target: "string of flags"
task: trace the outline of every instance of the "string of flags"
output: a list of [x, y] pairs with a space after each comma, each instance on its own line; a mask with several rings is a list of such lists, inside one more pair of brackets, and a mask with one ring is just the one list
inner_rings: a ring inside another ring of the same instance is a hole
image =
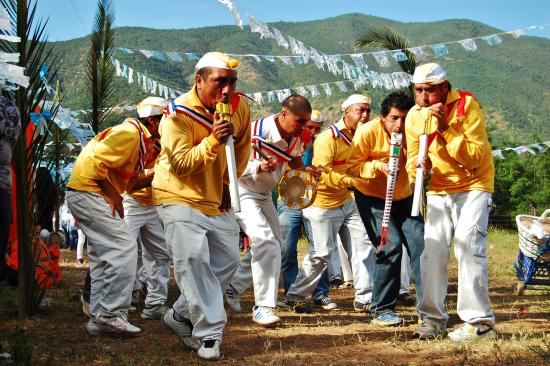
[[[27, 88], [29, 84], [29, 77], [23, 74], [25, 69], [26, 68], [12, 64], [19, 62], [20, 57], [19, 53], [9, 53], [0, 51], [0, 87], [5, 90], [16, 90], [19, 86]], [[0, 31], [3, 32], [8, 33], [12, 32], [12, 27], [10, 18], [5, 8], [0, 5]], [[0, 39], [3, 40], [16, 43], [21, 41], [19, 37], [1, 34]]]
[[[502, 35], [509, 35], [517, 39], [528, 30], [538, 30], [542, 29], [549, 24], [535, 25], [511, 31], [498, 33], [454, 41], [442, 42], [429, 45], [416, 46], [405, 49], [387, 50], [345, 54], [326, 54], [317, 50], [313, 47], [306, 46], [303, 42], [283, 33], [275, 27], [270, 27], [248, 15], [251, 31], [260, 34], [260, 38], [275, 39], [280, 46], [292, 51], [293, 55], [243, 54], [227, 53], [233, 57], [241, 59], [251, 58], [258, 62], [267, 61], [275, 64], [277, 60], [287, 66], [293, 68], [297, 65], [308, 64], [310, 60], [321, 70], [325, 70], [335, 75], [343, 75], [345, 79], [355, 78], [369, 68], [365, 57], [370, 55], [375, 61], [377, 65], [383, 68], [388, 68], [392, 66], [391, 60], [396, 62], [408, 60], [405, 50], [413, 53], [420, 61], [424, 61], [429, 57], [439, 58], [449, 54], [448, 44], [458, 44], [468, 52], [474, 52], [479, 49], [476, 42], [485, 41], [491, 48], [503, 43]], [[203, 55], [195, 52], [165, 52], [156, 50], [134, 49], [119, 46], [118, 50], [126, 54], [141, 53], [146, 57], [162, 61], [171, 61], [175, 62], [196, 61]]]
[[517, 155], [526, 154], [536, 155], [541, 153], [545, 153], [550, 151], [550, 141], [545, 141], [545, 142], [526, 145], [519, 146], [515, 147], [510, 147], [502, 149], [493, 150], [492, 153], [493, 157], [499, 159], [505, 159], [504, 152], [513, 152], [517, 154]]
[[[381, 73], [367, 69], [366, 71], [350, 79], [324, 83], [313, 85], [306, 85], [260, 92], [246, 92], [247, 95], [258, 104], [262, 104], [267, 101], [268, 103], [276, 101], [282, 102], [286, 97], [292, 94], [293, 89], [295, 93], [306, 96], [318, 97], [322, 95], [321, 90], [328, 96], [333, 95], [333, 87], [342, 92], [348, 92], [348, 86], [355, 88], [355, 90], [369, 86], [373, 88], [384, 88], [388, 90], [400, 89], [408, 86], [412, 81], [412, 75], [403, 72]], [[158, 81], [148, 77], [114, 58], [116, 75], [128, 79], [129, 85], [134, 82], [133, 75], [137, 73], [137, 84], [142, 86], [143, 90], [149, 93], [156, 94], [166, 99], [173, 98], [183, 93]]]

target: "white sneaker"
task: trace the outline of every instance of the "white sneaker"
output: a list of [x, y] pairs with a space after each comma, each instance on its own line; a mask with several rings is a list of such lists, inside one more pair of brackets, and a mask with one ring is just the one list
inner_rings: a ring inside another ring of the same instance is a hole
[[496, 337], [496, 333], [493, 328], [487, 325], [481, 324], [476, 325], [476, 326], [465, 323], [463, 326], [448, 334], [451, 339], [456, 342], [466, 341], [470, 341], [478, 339], [485, 337]]
[[162, 318], [167, 311], [169, 310], [167, 306], [163, 304], [159, 304], [149, 308], [145, 307], [140, 315], [142, 319], [149, 319], [154, 320]]
[[281, 321], [281, 319], [277, 316], [272, 308], [263, 306], [255, 306], [253, 312], [252, 320], [257, 323], [263, 326], [267, 326], [272, 325]]
[[218, 340], [203, 340], [197, 353], [200, 358], [207, 360], [218, 360], [220, 357], [220, 348], [221, 342]]
[[239, 295], [230, 285], [225, 291], [225, 297], [227, 304], [231, 307], [232, 311], [237, 313], [241, 312], [241, 307], [240, 302]]
[[105, 317], [100, 316], [96, 314], [95, 322], [106, 327], [105, 332], [118, 333], [132, 336], [140, 333], [141, 329], [129, 323], [127, 319], [123, 316]]
[[191, 321], [185, 318], [186, 321], [178, 321], [174, 319], [174, 311], [172, 307], [171, 309], [166, 312], [163, 317], [163, 322], [165, 325], [179, 336], [185, 346], [194, 350], [198, 350], [201, 346], [200, 342], [192, 337], [192, 333], [193, 327]]

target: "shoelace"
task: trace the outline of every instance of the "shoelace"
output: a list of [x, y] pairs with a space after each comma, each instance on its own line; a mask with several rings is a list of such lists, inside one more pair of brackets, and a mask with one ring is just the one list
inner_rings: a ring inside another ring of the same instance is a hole
[[332, 302], [332, 300], [328, 297], [323, 298], [321, 299], [321, 303], [326, 306], [327, 305], [331, 304]]

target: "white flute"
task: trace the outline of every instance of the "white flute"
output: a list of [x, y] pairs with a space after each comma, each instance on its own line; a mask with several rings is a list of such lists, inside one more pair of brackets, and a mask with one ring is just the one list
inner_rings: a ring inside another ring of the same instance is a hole
[[[240, 200], [237, 182], [237, 177], [236, 160], [234, 146], [234, 140], [233, 136], [229, 136], [226, 141], [225, 145], [225, 149], [228, 168], [229, 182], [229, 186], [231, 198], [232, 205], [236, 214], [241, 211], [240, 204]], [[223, 103], [217, 103], [216, 109], [220, 117], [221, 118], [230, 121], [231, 115], [231, 105]]]
[[421, 134], [419, 137], [419, 150], [418, 159], [419, 165], [416, 170], [415, 190], [414, 192], [412, 208], [411, 212], [411, 216], [418, 216], [422, 205], [423, 199], [423, 179], [424, 181], [423, 172], [423, 168], [422, 161], [427, 154], [427, 150], [428, 134]]

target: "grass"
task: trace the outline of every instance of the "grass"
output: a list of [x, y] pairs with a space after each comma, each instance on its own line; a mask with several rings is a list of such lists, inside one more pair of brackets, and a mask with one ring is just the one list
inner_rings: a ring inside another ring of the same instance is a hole
[[[497, 318], [498, 338], [469, 344], [456, 344], [448, 340], [420, 341], [410, 338], [417, 321], [415, 307], [398, 307], [397, 311], [407, 321], [403, 327], [389, 329], [371, 326], [365, 316], [352, 310], [353, 290], [331, 290], [331, 295], [341, 307], [341, 311], [329, 312], [319, 311], [309, 316], [281, 311], [282, 325], [276, 328], [266, 329], [254, 325], [250, 318], [254, 295], [249, 290], [242, 296], [243, 314], [229, 314], [229, 323], [225, 333], [222, 349], [224, 356], [219, 362], [224, 364], [271, 365], [458, 365], [476, 364], [513, 365], [550, 364], [550, 287], [528, 288], [523, 296], [519, 297], [513, 292], [517, 282], [512, 265], [517, 254], [517, 233], [492, 229], [488, 241], [489, 268], [492, 306]], [[60, 287], [47, 293], [56, 302], [49, 314], [39, 315], [23, 321], [17, 319], [17, 291], [2, 285], [0, 300], [0, 341], [23, 362], [26, 357], [31, 365], [205, 365], [194, 352], [184, 349], [174, 334], [162, 327], [159, 321], [145, 321], [139, 318], [139, 313], [132, 313], [131, 321], [144, 329], [143, 336], [131, 339], [97, 338], [88, 336], [85, 330], [86, 320], [80, 309], [77, 292], [83, 286], [85, 270], [74, 265], [74, 252], [64, 250], [62, 265], [63, 281]], [[456, 263], [453, 258], [450, 265], [450, 280], [447, 304], [451, 318], [449, 326], [453, 328], [460, 324], [456, 311]], [[170, 302], [177, 296], [177, 288], [172, 278], [170, 285]], [[305, 242], [299, 245], [301, 255], [305, 254]]]

